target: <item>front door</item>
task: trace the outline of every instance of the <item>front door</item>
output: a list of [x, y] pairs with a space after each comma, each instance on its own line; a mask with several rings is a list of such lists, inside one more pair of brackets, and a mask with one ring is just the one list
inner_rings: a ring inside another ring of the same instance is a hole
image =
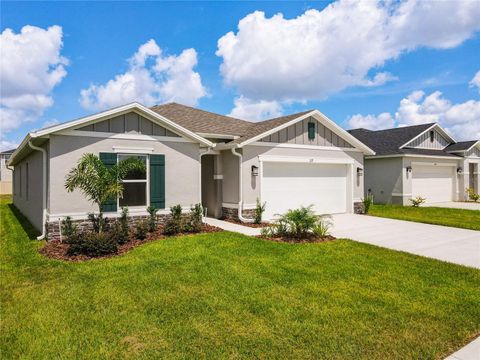
[[473, 188], [476, 193], [478, 193], [478, 184], [476, 183], [477, 179], [476, 172], [478, 171], [477, 168], [478, 164], [470, 163], [469, 166], [469, 188]]

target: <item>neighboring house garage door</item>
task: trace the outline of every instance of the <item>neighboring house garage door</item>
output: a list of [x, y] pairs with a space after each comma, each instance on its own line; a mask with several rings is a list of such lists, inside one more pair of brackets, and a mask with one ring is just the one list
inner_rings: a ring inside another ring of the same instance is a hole
[[276, 214], [280, 214], [284, 213], [289, 209], [293, 209], [303, 205], [304, 206], [314, 205], [314, 209], [317, 214], [325, 214], [342, 213], [347, 211], [347, 165], [331, 164], [320, 164], [276, 162], [263, 162], [263, 175], [261, 187], [262, 201], [267, 203], [264, 218], [268, 220], [274, 218]]
[[420, 196], [426, 199], [427, 203], [445, 202], [453, 200], [453, 184], [454, 168], [450, 166], [433, 166], [419, 165], [417, 166], [413, 166], [412, 171], [412, 197]]

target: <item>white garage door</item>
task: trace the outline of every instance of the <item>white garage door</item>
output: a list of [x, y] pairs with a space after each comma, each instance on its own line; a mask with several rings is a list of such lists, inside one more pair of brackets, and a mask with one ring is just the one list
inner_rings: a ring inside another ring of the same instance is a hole
[[454, 168], [450, 166], [430, 166], [420, 165], [418, 166], [413, 166], [412, 171], [412, 196], [415, 197], [420, 196], [426, 199], [426, 203], [431, 203], [451, 201], [453, 200], [453, 184]]
[[314, 205], [314, 211], [318, 214], [329, 214], [346, 212], [347, 208], [347, 166], [334, 164], [283, 163], [279, 162], [264, 162], [263, 167], [262, 190], [262, 201], [266, 201], [266, 210], [264, 216], [265, 219], [273, 219], [275, 215], [284, 213], [289, 209], [293, 209], [302, 206]]

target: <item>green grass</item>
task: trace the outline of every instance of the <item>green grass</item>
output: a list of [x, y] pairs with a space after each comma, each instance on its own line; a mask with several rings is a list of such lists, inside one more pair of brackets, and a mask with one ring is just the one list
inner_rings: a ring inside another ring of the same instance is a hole
[[297, 245], [269, 242], [228, 232], [173, 238], [144, 245], [120, 257], [79, 263], [67, 263], [43, 258], [36, 251], [43, 243], [31, 240], [33, 234], [27, 222], [19, 220], [7, 203], [9, 199], [4, 197], [1, 202], [0, 251], [1, 272], [0, 347], [2, 358], [75, 359], [223, 358], [374, 359], [439, 359], [464, 345], [480, 332], [480, 271], [346, 240]]
[[473, 210], [433, 207], [418, 207], [395, 205], [381, 205], [373, 204], [370, 209], [369, 214], [375, 216], [425, 223], [431, 224], [448, 226], [476, 230], [480, 230], [480, 211]]

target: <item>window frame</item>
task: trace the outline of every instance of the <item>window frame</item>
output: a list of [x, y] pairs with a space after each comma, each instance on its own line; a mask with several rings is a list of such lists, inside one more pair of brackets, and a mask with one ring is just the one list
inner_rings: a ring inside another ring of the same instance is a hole
[[[149, 154], [139, 153], [117, 153], [117, 164], [118, 164], [120, 156], [125, 156], [146, 157], [145, 167], [146, 165], [146, 180], [138, 179], [122, 180], [122, 184], [125, 183], [146, 183], [146, 204], [144, 205], [129, 206], [129, 205], [123, 206], [128, 208], [130, 210], [144, 210], [150, 206], [150, 158]], [[117, 196], [117, 212], [121, 212], [122, 206], [120, 206], [120, 198], [121, 197]]]

